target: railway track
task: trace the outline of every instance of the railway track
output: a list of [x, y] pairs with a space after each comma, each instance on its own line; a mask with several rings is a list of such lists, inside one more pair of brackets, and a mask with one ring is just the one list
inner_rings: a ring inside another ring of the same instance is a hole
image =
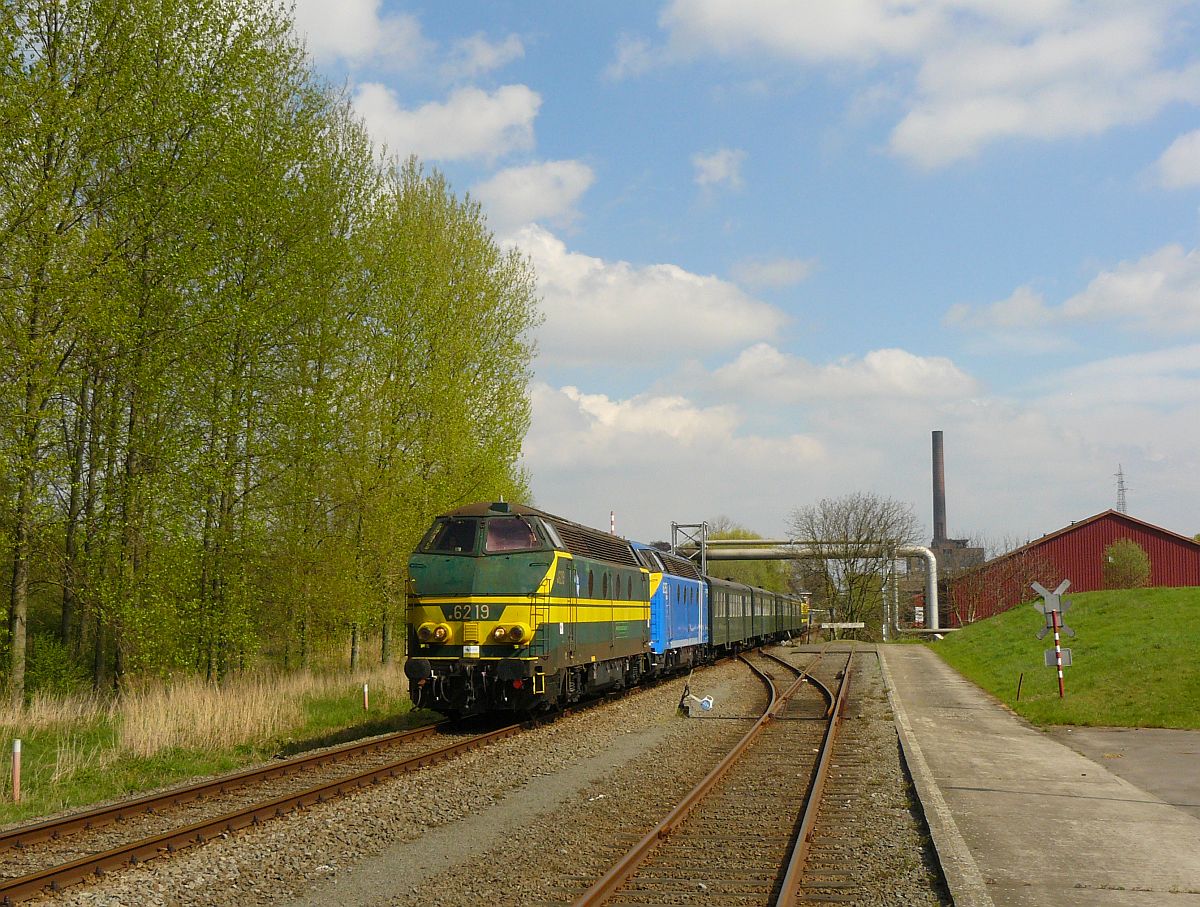
[[[518, 723], [479, 734], [456, 733], [448, 721], [290, 760], [212, 780], [0, 832], [0, 904], [9, 904], [179, 850], [354, 791], [488, 745], [520, 732], [528, 724]], [[430, 738], [450, 734], [455, 738], [434, 748], [421, 744]]]
[[[805, 888], [804, 866], [829, 766], [838, 719], [847, 694], [853, 653], [821, 652], [802, 670], [782, 659], [762, 653], [747, 661], [769, 688], [769, 702], [762, 715], [728, 755], [683, 800], [573, 903], [580, 907], [605, 903], [679, 903], [683, 894], [689, 902], [791, 904], [814, 893]], [[787, 675], [791, 685], [781, 693], [776, 682]]]

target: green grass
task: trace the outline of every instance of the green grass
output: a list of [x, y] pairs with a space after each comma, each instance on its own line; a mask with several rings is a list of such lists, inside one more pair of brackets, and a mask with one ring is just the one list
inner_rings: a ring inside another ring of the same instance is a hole
[[[1043, 652], [1054, 647], [1052, 632], [1039, 641], [1036, 636], [1045, 619], [1029, 602], [929, 644], [947, 663], [1034, 723], [1134, 727], [1200, 728], [1200, 588], [1157, 588], [1068, 594], [1073, 606], [1064, 614], [1065, 623], [1077, 632], [1074, 638], [1062, 635], [1062, 645], [1072, 650], [1073, 666], [1064, 669], [1066, 697], [1059, 699], [1056, 669], [1045, 666]], [[1023, 673], [1019, 702], [1016, 689]]]
[[[341, 690], [303, 696], [296, 723], [264, 739], [231, 741], [224, 747], [168, 748], [147, 757], [121, 751], [120, 712], [115, 709], [35, 727], [0, 726], [0, 826], [178, 784], [200, 777], [233, 771], [280, 755], [285, 756], [428, 723], [441, 717], [429, 712], [414, 710], [401, 689], [371, 686], [370, 711], [363, 711], [361, 684], [348, 677]], [[22, 739], [22, 801], [15, 805], [11, 800], [11, 749], [14, 736]]]

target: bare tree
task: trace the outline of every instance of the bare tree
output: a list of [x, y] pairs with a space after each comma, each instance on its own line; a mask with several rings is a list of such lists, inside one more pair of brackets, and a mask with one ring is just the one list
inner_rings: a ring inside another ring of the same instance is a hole
[[806, 542], [816, 550], [816, 557], [801, 563], [799, 580], [813, 593], [815, 606], [829, 609], [838, 621], [863, 622], [874, 628], [882, 622], [883, 580], [891, 560], [889, 552], [899, 546], [915, 544], [921, 530], [911, 504], [867, 492], [857, 492], [837, 499], [824, 499], [815, 504], [797, 508], [792, 512], [789, 525], [795, 539]]
[[946, 576], [948, 606], [962, 625], [997, 614], [1034, 597], [1031, 587], [1032, 582], [1040, 582], [1052, 588], [1061, 578], [1056, 567], [1041, 550], [1011, 538], [1000, 541], [988, 540], [980, 543], [993, 557], [982, 566], [952, 572]]

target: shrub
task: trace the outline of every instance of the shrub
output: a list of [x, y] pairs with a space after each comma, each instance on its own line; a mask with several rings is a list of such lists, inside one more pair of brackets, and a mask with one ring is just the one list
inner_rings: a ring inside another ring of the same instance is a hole
[[1146, 586], [1151, 573], [1151, 563], [1148, 555], [1137, 543], [1130, 539], [1119, 539], [1105, 548], [1102, 568], [1105, 587], [1111, 589], [1123, 589], [1140, 588]]
[[27, 660], [26, 687], [27, 694], [40, 693], [55, 695], [84, 692], [90, 689], [90, 678], [88, 672], [72, 655], [70, 649], [55, 636], [47, 633], [36, 633], [32, 638]]

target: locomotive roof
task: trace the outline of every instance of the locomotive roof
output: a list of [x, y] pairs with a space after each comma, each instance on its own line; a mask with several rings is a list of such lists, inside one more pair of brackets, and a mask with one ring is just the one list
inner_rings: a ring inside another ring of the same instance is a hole
[[634, 567], [640, 567], [628, 541], [612, 535], [529, 506], [515, 503], [482, 501], [464, 505], [441, 516], [448, 517], [477, 517], [515, 515], [519, 516], [532, 515], [541, 518], [554, 526], [568, 551], [574, 555], [604, 560]]
[[443, 514], [443, 516], [462, 517], [477, 517], [510, 514], [522, 515], [531, 514], [541, 516], [551, 516], [533, 508], [522, 504], [502, 502], [490, 502], [484, 501], [467, 504]]

